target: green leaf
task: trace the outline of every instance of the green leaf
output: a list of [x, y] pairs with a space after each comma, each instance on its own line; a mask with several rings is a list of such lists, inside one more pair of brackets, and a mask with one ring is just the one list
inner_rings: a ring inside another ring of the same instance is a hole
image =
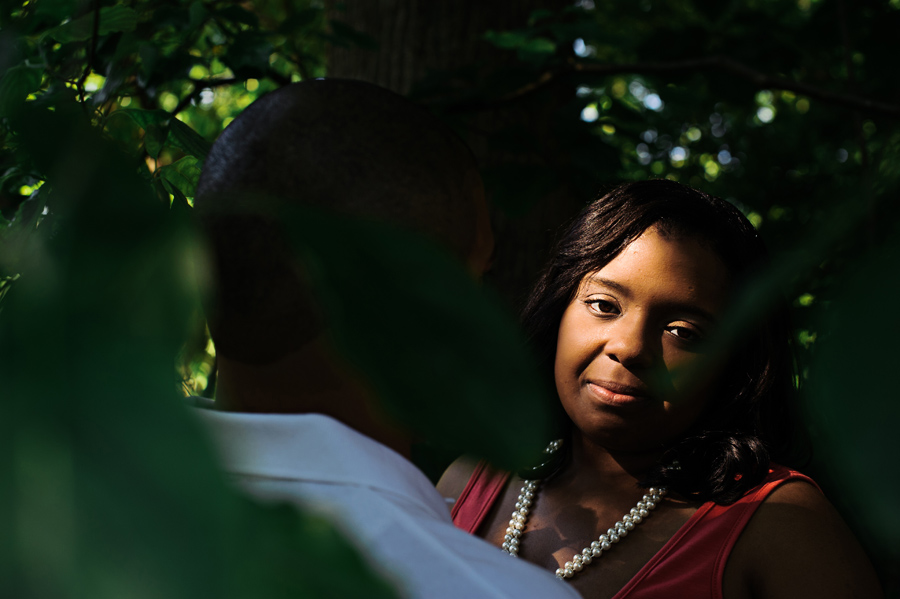
[[117, 110], [114, 114], [121, 114], [129, 116], [138, 125], [146, 130], [148, 126], [159, 125], [166, 125], [171, 118], [171, 114], [163, 110], [126, 109]]
[[[10, 287], [0, 314], [0, 362], [4, 367], [0, 413], [0, 489], [16, 491], [0, 493], [4, 514], [15, 514], [15, 527], [29, 542], [0, 542], [3, 596], [171, 598], [176, 599], [213, 595], [224, 598], [370, 597], [384, 599], [394, 596], [387, 584], [369, 568], [357, 550], [328, 522], [284, 504], [260, 504], [239, 493], [220, 473], [206, 434], [173, 393], [172, 362], [197, 305], [190, 272], [196, 240], [184, 220], [158, 203], [130, 160], [85, 124], [84, 114], [29, 110], [13, 122], [24, 152], [52, 177], [55, 210], [65, 213], [65, 221], [54, 238], [26, 255], [21, 278]], [[5, 241], [0, 249], [0, 262], [7, 260], [11, 249]], [[47, 376], [45, 359], [55, 363], [53, 376]]]
[[28, 94], [38, 89], [41, 84], [41, 70], [20, 65], [7, 70], [0, 81], [0, 116], [8, 116], [23, 104]]
[[46, 17], [57, 23], [76, 12], [78, 5], [78, 0], [42, 0], [36, 3], [35, 16], [40, 17]]
[[157, 159], [168, 137], [168, 128], [164, 126], [154, 125], [148, 125], [145, 129], [145, 134], [143, 139], [146, 152], [154, 159]]
[[193, 30], [201, 26], [209, 17], [209, 12], [201, 1], [196, 1], [191, 4], [189, 10], [189, 22], [190, 24], [189, 29]]
[[230, 4], [225, 7], [217, 11], [219, 15], [231, 21], [247, 25], [255, 29], [259, 27], [259, 19], [256, 14], [245, 9], [237, 4]]
[[547, 38], [534, 38], [529, 40], [518, 48], [520, 53], [537, 54], [553, 54], [556, 50], [556, 44]]
[[[309, 268], [339, 350], [364, 375], [389, 413], [431, 443], [487, 457], [500, 467], [519, 468], [536, 458], [554, 433], [556, 399], [545, 393], [544, 384], [515, 321], [502, 309], [496, 299], [475, 283], [464, 267], [438, 247], [414, 235], [381, 224], [351, 220], [297, 206], [283, 221]], [[359, 274], [365, 272], [367, 308], [358, 307]]]
[[269, 57], [274, 51], [273, 45], [265, 36], [253, 31], [246, 31], [238, 34], [223, 58], [223, 62], [229, 66], [237, 77], [246, 78], [261, 77], [269, 67]]
[[190, 127], [176, 118], [172, 118], [170, 122], [169, 135], [168, 142], [182, 150], [189, 155], [201, 160], [205, 159], [211, 148], [211, 143], [205, 139]]
[[485, 39], [497, 47], [505, 49], [516, 49], [528, 43], [529, 37], [529, 32], [519, 32], [511, 31], [497, 32], [489, 29], [484, 36]]
[[308, 8], [299, 11], [291, 16], [278, 27], [278, 31], [285, 34], [298, 32], [317, 24], [324, 12], [323, 8]]
[[201, 163], [195, 156], [187, 156], [174, 163], [160, 168], [160, 175], [185, 196], [190, 197], [194, 197], [201, 170]]
[[[136, 11], [125, 6], [119, 5], [101, 8], [98, 35], [106, 35], [112, 33], [126, 31], [134, 31], [138, 21], [138, 15]], [[94, 29], [94, 11], [83, 16], [65, 23], [46, 32], [47, 35], [61, 43], [65, 43], [88, 40], [92, 37]]]
[[533, 26], [539, 21], [554, 16], [554, 11], [547, 9], [536, 9], [530, 14], [528, 21], [529, 26]]

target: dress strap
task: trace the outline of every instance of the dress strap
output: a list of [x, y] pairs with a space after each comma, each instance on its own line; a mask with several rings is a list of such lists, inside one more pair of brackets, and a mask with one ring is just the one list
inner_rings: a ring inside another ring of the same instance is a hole
[[502, 492], [510, 475], [509, 472], [500, 471], [493, 468], [485, 461], [481, 460], [477, 465], [466, 485], [451, 510], [451, 516], [455, 526], [470, 533], [474, 534], [482, 523]]

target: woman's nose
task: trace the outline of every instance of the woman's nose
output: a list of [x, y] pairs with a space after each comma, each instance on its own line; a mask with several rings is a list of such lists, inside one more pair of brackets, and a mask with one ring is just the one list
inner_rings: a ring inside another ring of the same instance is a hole
[[609, 358], [627, 367], [650, 366], [653, 362], [653, 345], [650, 328], [644, 318], [638, 314], [622, 315], [613, 323], [608, 331], [609, 335], [603, 350]]

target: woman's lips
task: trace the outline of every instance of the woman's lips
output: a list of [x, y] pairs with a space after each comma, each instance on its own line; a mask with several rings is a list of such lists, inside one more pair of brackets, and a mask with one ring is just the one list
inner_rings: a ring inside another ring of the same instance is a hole
[[604, 403], [623, 406], [629, 404], [643, 401], [648, 399], [648, 391], [644, 388], [607, 381], [590, 381], [586, 384], [590, 392]]

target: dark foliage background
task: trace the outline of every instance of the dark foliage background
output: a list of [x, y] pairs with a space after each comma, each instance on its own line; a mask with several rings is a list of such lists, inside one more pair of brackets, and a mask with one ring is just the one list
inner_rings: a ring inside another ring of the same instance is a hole
[[[799, 379], [815, 449], [809, 469], [855, 529], [877, 566], [890, 596], [900, 596], [900, 519], [897, 515], [900, 404], [896, 389], [898, 188], [900, 184], [900, 94], [895, 77], [900, 8], [898, 0], [639, 1], [608, 2], [541, 0], [501, 3], [400, 0], [347, 1], [163, 1], [7, 0], [0, 2], [0, 450], [0, 531], [0, 587], [4, 596], [189, 596], [201, 589], [232, 596], [390, 596], [333, 530], [316, 518], [247, 501], [220, 479], [204, 438], [179, 404], [181, 394], [215, 394], [215, 353], [198, 308], [196, 283], [206, 269], [188, 214], [203, 157], [222, 128], [260, 94], [292, 81], [327, 75], [364, 78], [408, 95], [449, 121], [477, 153], [491, 200], [499, 251], [484, 294], [433, 252], [388, 231], [363, 231], [386, 294], [415, 293], [447, 322], [478, 322], [475, 332], [448, 326], [431, 339], [431, 354], [444, 356], [461, 379], [443, 399], [480, 416], [462, 439], [457, 425], [426, 409], [412, 417], [421, 428], [435, 422], [419, 462], [434, 473], [454, 451], [472, 447], [506, 464], [521, 461], [544, 437], [540, 382], [523, 373], [518, 390], [504, 389], [503, 370], [529, 371], [512, 318], [560, 226], [601, 189], [623, 180], [669, 177], [734, 201], [748, 215], [777, 256], [776, 267], [759, 286], [759, 304], [783, 295], [793, 306]], [[322, 290], [336, 319], [354, 312], [342, 303], [342, 271], [355, 250], [329, 260], [329, 233], [346, 225], [316, 221], [314, 240], [301, 241], [300, 250], [322, 267]], [[415, 268], [437, 274], [411, 291], [402, 289], [406, 271], [389, 256], [419, 255]], [[418, 321], [397, 315], [396, 338], [414, 338]], [[386, 376], [379, 383], [388, 397], [403, 397], [406, 382]], [[377, 344], [377, 330], [361, 332], [360, 345]], [[448, 302], [444, 290], [462, 287], [460, 302]], [[761, 312], [750, 306], [734, 318], [750, 321]], [[385, 372], [361, 352], [361, 367]], [[515, 428], [501, 416], [520, 409]], [[491, 331], [491, 345], [483, 345], [477, 330]], [[427, 381], [428, 359], [416, 368]]]

